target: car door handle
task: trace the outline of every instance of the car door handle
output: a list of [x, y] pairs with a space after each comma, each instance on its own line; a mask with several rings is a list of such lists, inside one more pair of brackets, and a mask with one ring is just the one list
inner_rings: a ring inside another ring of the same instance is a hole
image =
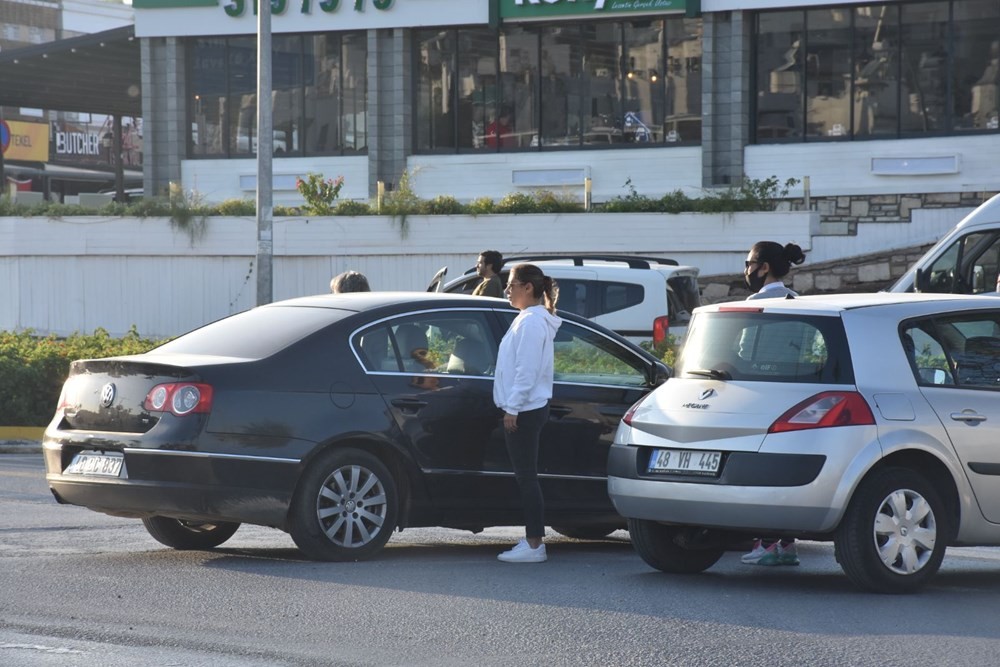
[[972, 412], [954, 412], [950, 414], [950, 419], [957, 421], [962, 421], [971, 423], [976, 422], [982, 422], [987, 420], [987, 416]]
[[421, 409], [427, 405], [427, 402], [415, 399], [393, 399], [391, 402], [393, 406], [398, 407], [404, 414], [416, 414]]

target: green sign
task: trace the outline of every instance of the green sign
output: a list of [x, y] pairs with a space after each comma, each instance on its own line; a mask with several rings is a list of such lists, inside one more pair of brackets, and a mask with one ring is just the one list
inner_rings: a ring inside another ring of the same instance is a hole
[[499, 0], [500, 19], [527, 19], [574, 16], [581, 17], [599, 17], [603, 15], [619, 13], [646, 13], [685, 12], [689, 0]]

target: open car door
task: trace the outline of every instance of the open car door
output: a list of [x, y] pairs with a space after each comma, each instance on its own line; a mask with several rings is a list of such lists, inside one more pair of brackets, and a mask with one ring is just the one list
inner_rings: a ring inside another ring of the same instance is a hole
[[439, 292], [443, 291], [444, 285], [444, 280], [447, 274], [448, 267], [444, 266], [436, 272], [426, 290], [428, 292]]

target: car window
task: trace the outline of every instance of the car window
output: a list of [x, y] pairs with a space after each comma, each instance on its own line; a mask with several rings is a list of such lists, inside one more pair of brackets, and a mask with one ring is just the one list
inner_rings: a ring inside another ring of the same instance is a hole
[[[696, 277], [691, 275], [677, 275], [667, 279], [673, 294], [680, 304], [680, 310], [691, 312], [700, 305], [700, 292], [698, 282]], [[672, 312], [671, 316], [676, 316]]]
[[[945, 317], [931, 318], [907, 323], [903, 330], [904, 342], [907, 334], [914, 340], [914, 355], [918, 381], [923, 384], [954, 385], [965, 388], [990, 389], [1000, 389], [1000, 313], [977, 312]], [[941, 369], [941, 373], [931, 374], [921, 368]]]
[[693, 318], [676, 370], [679, 374], [693, 377], [703, 375], [692, 371], [716, 370], [728, 374], [731, 379], [756, 381], [847, 384], [853, 384], [853, 370], [841, 320], [836, 317], [764, 314], [757, 311], [703, 313]]
[[[645, 361], [623, 346], [599, 333], [564, 319], [557, 332], [554, 344], [554, 381], [565, 383], [594, 384], [636, 387], [647, 386]], [[512, 323], [516, 313], [508, 311], [498, 313], [507, 328]]]
[[976, 232], [965, 235], [944, 252], [928, 269], [921, 289], [927, 292], [950, 293], [979, 293], [995, 291], [998, 272], [1000, 272], [1000, 236], [993, 232]]
[[437, 312], [402, 316], [354, 334], [352, 343], [367, 371], [482, 376], [492, 376], [495, 368], [496, 346], [483, 312]]
[[595, 283], [598, 290], [598, 309], [597, 316], [625, 309], [642, 303], [644, 299], [644, 286], [628, 283], [604, 282]]

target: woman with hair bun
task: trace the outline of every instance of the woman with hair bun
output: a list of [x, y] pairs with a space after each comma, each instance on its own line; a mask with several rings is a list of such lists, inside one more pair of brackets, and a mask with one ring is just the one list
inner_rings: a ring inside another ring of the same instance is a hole
[[525, 516], [525, 538], [511, 549], [498, 555], [499, 561], [515, 563], [539, 563], [547, 559], [544, 537], [544, 502], [537, 475], [540, 431], [548, 419], [554, 372], [554, 338], [562, 320], [554, 314], [558, 293], [558, 285], [538, 267], [530, 264], [517, 264], [510, 272], [505, 292], [510, 303], [520, 311], [500, 343], [494, 383], [494, 402], [503, 412], [503, 423], [506, 445], [518, 485]]
[[805, 258], [803, 251], [798, 245], [791, 243], [784, 245], [771, 241], [760, 241], [751, 248], [746, 259], [744, 277], [747, 285], [753, 293], [747, 299], [796, 297], [797, 293], [785, 286], [782, 279], [788, 274], [791, 266], [801, 264]]
[[[797, 244], [789, 243], [783, 246], [779, 243], [771, 241], [760, 241], [751, 248], [745, 261], [744, 275], [746, 284], [753, 292], [746, 300], [794, 297], [798, 294], [783, 284], [783, 278], [789, 273], [791, 266], [801, 264], [805, 258], [803, 251]], [[759, 538], [754, 541], [752, 550], [741, 557], [741, 563], [771, 566], [783, 565], [792, 566], [799, 564], [795, 539]]]

